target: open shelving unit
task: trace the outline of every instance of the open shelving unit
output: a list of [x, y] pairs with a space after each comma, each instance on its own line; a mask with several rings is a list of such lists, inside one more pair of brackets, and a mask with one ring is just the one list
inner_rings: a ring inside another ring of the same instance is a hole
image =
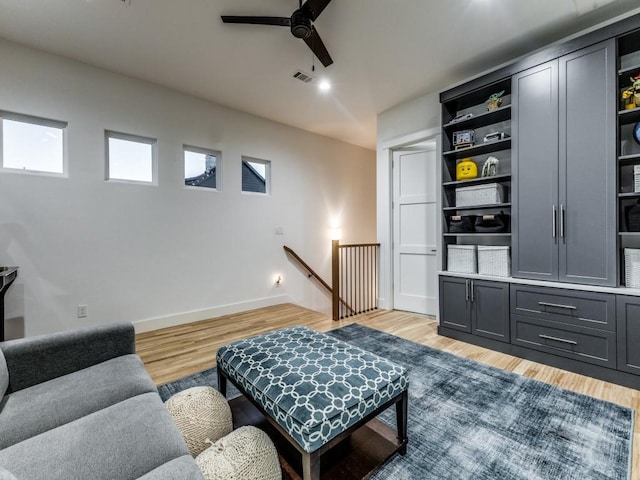
[[[498, 233], [449, 233], [449, 220], [452, 215], [472, 215], [477, 216], [504, 213], [510, 218], [511, 208], [511, 78], [508, 77], [455, 98], [442, 104], [442, 205], [443, 245], [445, 250], [443, 256], [443, 271], [447, 270], [447, 250], [450, 245], [488, 245], [511, 246], [511, 234], [510, 227], [506, 232]], [[502, 202], [498, 203], [461, 206], [456, 206], [456, 190], [462, 187], [498, 183], [504, 187]], [[456, 165], [464, 158], [470, 158], [477, 164], [479, 177], [467, 180], [456, 180]], [[475, 144], [469, 147], [456, 149], [453, 143], [454, 132], [471, 129], [475, 131]], [[481, 178], [482, 167], [489, 156], [493, 156], [499, 160], [497, 175]], [[504, 90], [502, 106], [489, 112], [486, 102], [490, 96]], [[505, 133], [507, 138], [488, 142], [483, 142], [484, 136], [491, 133]], [[470, 118], [454, 121], [455, 116], [471, 114]]]

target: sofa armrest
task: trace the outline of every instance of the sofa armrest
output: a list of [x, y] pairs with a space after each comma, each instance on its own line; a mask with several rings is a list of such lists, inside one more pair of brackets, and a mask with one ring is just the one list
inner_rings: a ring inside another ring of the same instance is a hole
[[135, 335], [132, 323], [119, 323], [111, 325], [78, 329], [67, 332], [58, 333], [8, 341], [0, 344], [5, 357], [9, 373], [9, 392], [20, 390], [91, 366], [119, 356], [135, 353]]

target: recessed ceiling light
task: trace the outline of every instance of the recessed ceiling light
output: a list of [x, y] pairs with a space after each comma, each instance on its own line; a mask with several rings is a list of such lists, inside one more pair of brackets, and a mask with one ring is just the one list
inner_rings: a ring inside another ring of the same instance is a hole
[[323, 92], [327, 92], [331, 89], [331, 85], [329, 81], [325, 79], [326, 80], [321, 80], [318, 85], [319, 90]]

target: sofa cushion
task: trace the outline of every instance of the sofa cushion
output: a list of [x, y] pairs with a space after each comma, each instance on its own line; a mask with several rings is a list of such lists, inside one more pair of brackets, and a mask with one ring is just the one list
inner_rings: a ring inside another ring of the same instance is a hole
[[145, 393], [126, 400], [59, 427], [23, 441], [0, 451], [0, 466], [12, 472], [18, 479], [41, 480], [133, 480], [176, 458], [189, 455], [188, 449], [172, 419], [157, 393]]
[[190, 455], [186, 455], [170, 461], [158, 467], [139, 478], [139, 480], [204, 480], [204, 479], [198, 466]]
[[82, 417], [141, 393], [157, 392], [156, 388], [146, 371], [139, 357], [135, 355], [125, 355], [104, 362], [7, 395], [4, 404], [0, 404], [0, 448], [4, 448]]
[[9, 375], [7, 366], [4, 355], [0, 348], [0, 402], [1, 402], [7, 390], [9, 382]]

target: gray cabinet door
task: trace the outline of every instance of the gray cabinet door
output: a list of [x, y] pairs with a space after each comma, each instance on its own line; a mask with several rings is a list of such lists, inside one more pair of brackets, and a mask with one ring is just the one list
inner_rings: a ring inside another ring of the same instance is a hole
[[556, 219], [559, 205], [558, 200], [558, 60], [516, 74], [512, 81], [512, 231], [512, 277], [555, 281], [558, 277], [558, 236]]
[[623, 371], [638, 374], [640, 375], [640, 297], [617, 296], [617, 369]]
[[470, 290], [470, 283], [469, 279], [450, 277], [440, 277], [440, 325], [471, 333], [471, 313]]
[[500, 282], [473, 280], [471, 284], [472, 316], [472, 333], [476, 335], [508, 343], [510, 342], [510, 338], [509, 327], [510, 323], [509, 304], [509, 284]]
[[559, 71], [559, 184], [560, 214], [559, 280], [574, 283], [605, 285], [617, 285], [616, 243], [617, 239], [616, 216], [616, 73], [615, 40], [612, 39], [560, 58]]

